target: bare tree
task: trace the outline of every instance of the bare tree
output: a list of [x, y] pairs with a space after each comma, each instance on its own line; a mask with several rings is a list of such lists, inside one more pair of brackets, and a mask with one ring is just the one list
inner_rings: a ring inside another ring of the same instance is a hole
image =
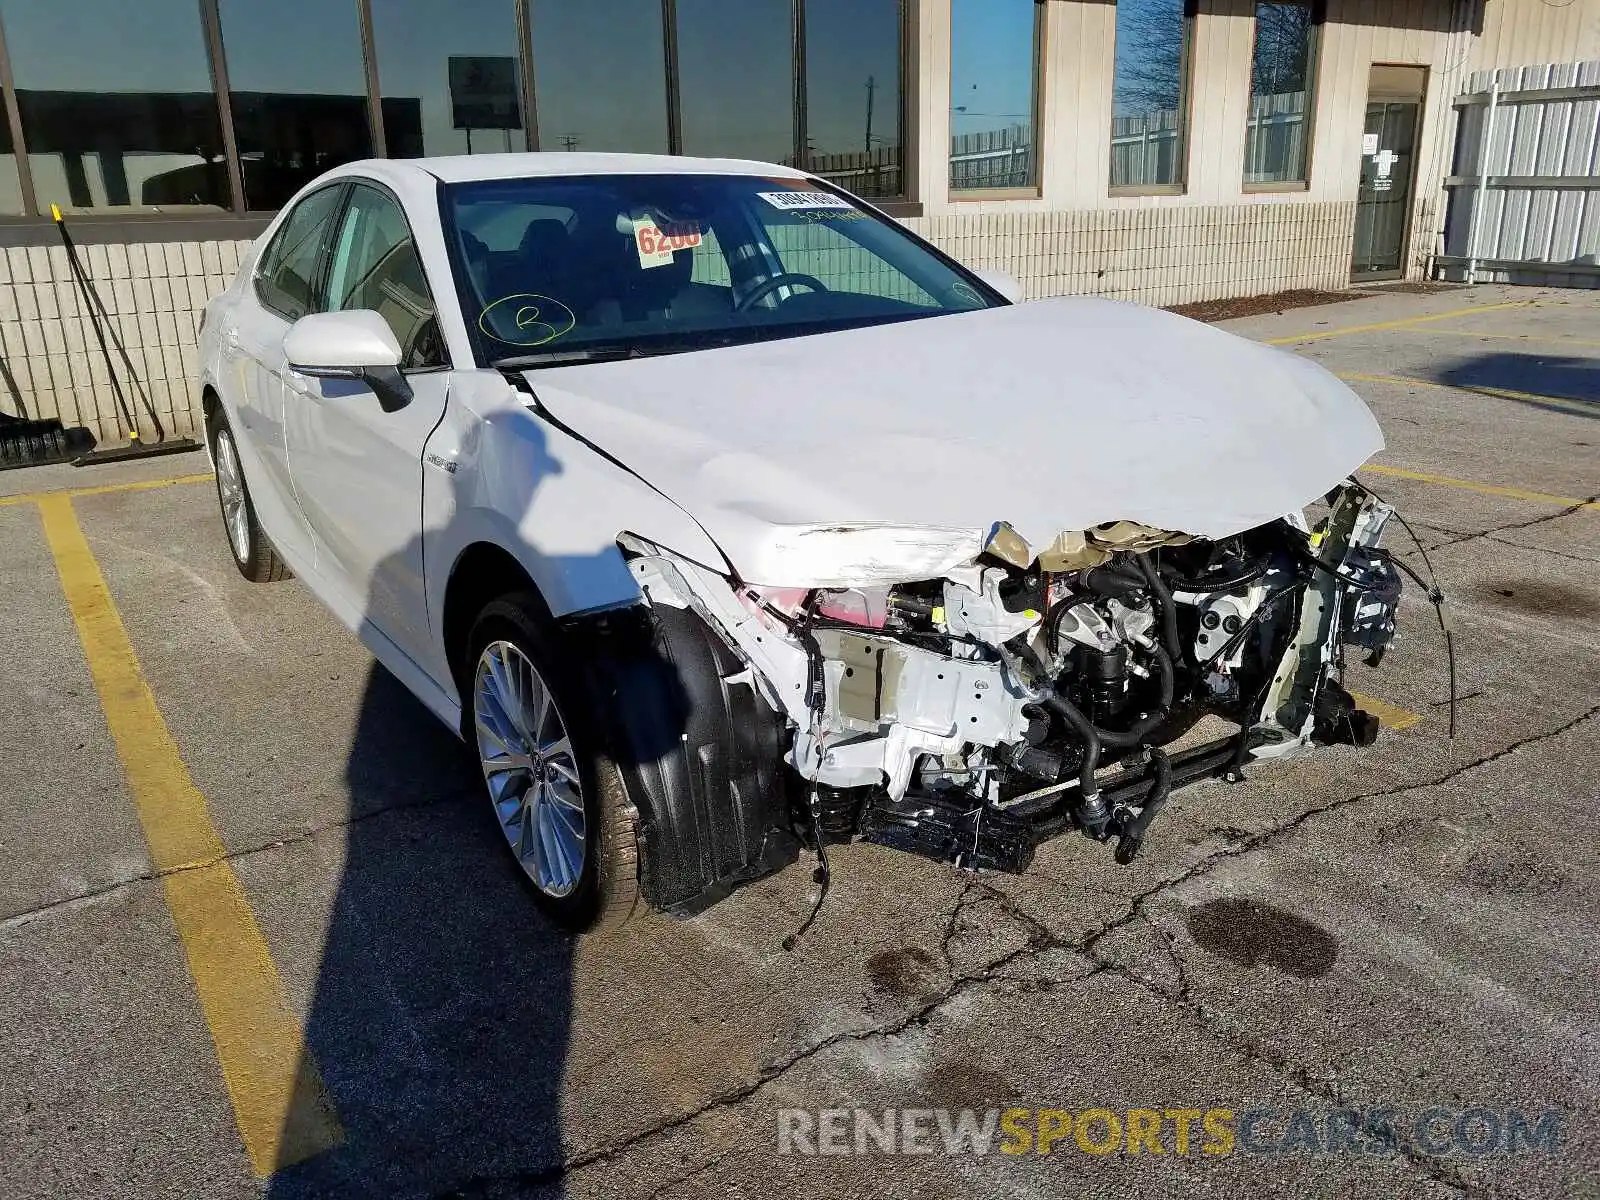
[[1277, 2], [1273, 0], [1262, 0], [1256, 5], [1255, 37], [1252, 68], [1252, 92], [1258, 96], [1303, 91], [1307, 83], [1310, 41], [1313, 23], [1313, 12], [1309, 3]]
[[1177, 109], [1182, 95], [1185, 25], [1185, 0], [1120, 0], [1117, 4], [1114, 91], [1114, 103], [1117, 116], [1136, 116]]

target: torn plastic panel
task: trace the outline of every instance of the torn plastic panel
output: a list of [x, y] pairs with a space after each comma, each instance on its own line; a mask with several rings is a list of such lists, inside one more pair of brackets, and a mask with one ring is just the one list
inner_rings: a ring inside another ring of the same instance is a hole
[[[1020, 869], [1036, 841], [1076, 826], [1133, 854], [1172, 786], [1328, 741], [1364, 741], [1371, 730], [1340, 683], [1345, 645], [1379, 656], [1393, 634], [1398, 577], [1378, 543], [1391, 509], [1352, 484], [1331, 494], [1328, 516], [1310, 530], [1298, 514], [1219, 540], [1122, 523], [1059, 537], [1037, 554], [1003, 523], [967, 558], [923, 577], [808, 589], [744, 585], [637, 538], [620, 540], [647, 603], [692, 612], [721, 639], [740, 667], [726, 682], [755, 692], [785, 726], [781, 755], [799, 790], [830, 816], [830, 837], [856, 834], [962, 861]], [[1168, 756], [1164, 748], [1207, 713], [1223, 716], [1240, 731], [1198, 755]]]

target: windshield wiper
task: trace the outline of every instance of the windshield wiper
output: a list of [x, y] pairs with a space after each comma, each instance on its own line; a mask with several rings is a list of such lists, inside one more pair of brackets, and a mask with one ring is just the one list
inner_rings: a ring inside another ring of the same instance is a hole
[[513, 371], [626, 360], [691, 352], [771, 339], [773, 335], [757, 327], [700, 331], [638, 343], [557, 349], [501, 358], [493, 361], [491, 365], [500, 371]]
[[491, 364], [495, 369], [503, 371], [553, 367], [624, 360], [647, 356], [658, 352], [631, 345], [554, 350], [506, 357], [495, 360]]

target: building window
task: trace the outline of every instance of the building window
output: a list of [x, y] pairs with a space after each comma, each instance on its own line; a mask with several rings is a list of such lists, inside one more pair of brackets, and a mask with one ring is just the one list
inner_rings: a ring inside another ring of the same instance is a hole
[[676, 0], [678, 71], [683, 154], [725, 156], [787, 163], [795, 162], [793, 19], [790, 0]]
[[381, 93], [381, 108], [387, 155], [395, 158], [525, 149], [514, 0], [453, 0], [447, 15], [437, 0], [370, 0], [373, 38]]
[[1035, 0], [951, 0], [951, 128], [950, 189], [1036, 188], [1038, 177], [1035, 143], [1039, 6]]
[[52, 203], [78, 210], [149, 206], [228, 207], [229, 186], [220, 125], [198, 8], [193, 0], [144, 0], [137, 4], [108, 0], [4, 0], [0, 7], [36, 198], [42, 212]]
[[301, 187], [332, 166], [373, 155], [373, 145], [369, 127], [366, 78], [356, 4], [331, 0], [220, 0], [221, 31], [227, 66], [232, 114], [248, 210], [278, 209]]
[[1178, 188], [1184, 183], [1187, 81], [1191, 23], [1187, 0], [1117, 0], [1109, 186], [1115, 189]]
[[530, 0], [530, 14], [539, 145], [542, 150], [666, 153], [669, 148], [662, 0]]
[[901, 0], [805, 0], [806, 141], [804, 167], [862, 196], [897, 196], [903, 193], [901, 122]]
[[1255, 10], [1255, 31], [1244, 171], [1245, 185], [1307, 181], [1308, 147], [1313, 105], [1318, 19], [1312, 3], [1281, 0], [1258, 0]]

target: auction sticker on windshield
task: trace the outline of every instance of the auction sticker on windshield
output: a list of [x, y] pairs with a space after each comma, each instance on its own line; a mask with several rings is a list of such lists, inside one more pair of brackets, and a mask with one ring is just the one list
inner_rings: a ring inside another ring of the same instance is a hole
[[656, 225], [652, 218], [645, 217], [633, 220], [635, 242], [641, 267], [647, 269], [673, 263], [675, 251], [699, 246], [703, 240], [699, 226], [692, 223], [673, 223], [663, 228]]
[[775, 208], [786, 211], [825, 209], [852, 210], [853, 206], [849, 201], [827, 192], [810, 191], [758, 192], [760, 197]]

